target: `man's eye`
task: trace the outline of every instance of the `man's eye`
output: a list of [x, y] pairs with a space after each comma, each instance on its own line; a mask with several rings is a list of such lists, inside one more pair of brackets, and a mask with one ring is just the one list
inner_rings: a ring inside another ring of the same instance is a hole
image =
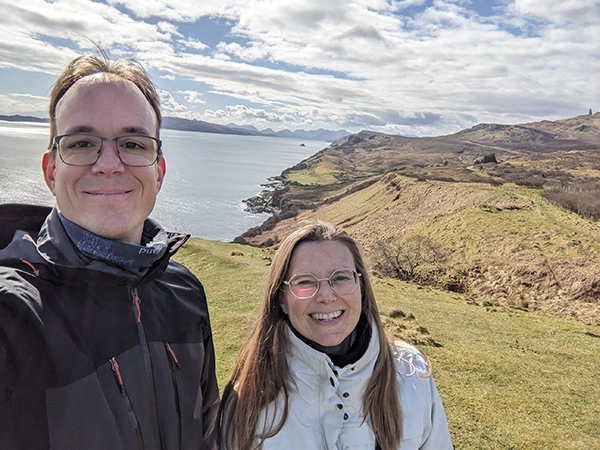
[[148, 145], [147, 141], [139, 139], [129, 139], [125, 140], [119, 141], [119, 147], [124, 149], [131, 150], [145, 150], [149, 148]]
[[88, 140], [79, 140], [70, 144], [69, 148], [80, 149], [84, 149], [96, 147], [94, 143]]

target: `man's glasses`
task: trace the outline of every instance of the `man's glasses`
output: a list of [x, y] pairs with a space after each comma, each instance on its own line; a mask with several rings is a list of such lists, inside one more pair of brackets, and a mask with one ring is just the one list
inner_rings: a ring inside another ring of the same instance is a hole
[[160, 140], [153, 137], [141, 135], [122, 136], [113, 138], [109, 138], [92, 135], [82, 134], [69, 134], [54, 137], [53, 143], [56, 148], [61, 159], [65, 164], [75, 166], [87, 166], [94, 165], [98, 160], [102, 152], [104, 141], [115, 141], [118, 156], [122, 163], [127, 166], [138, 167], [150, 166], [156, 162], [160, 153], [160, 149], [162, 144]]
[[360, 276], [354, 269], [340, 269], [335, 271], [327, 278], [318, 278], [314, 275], [310, 273], [304, 274], [295, 274], [287, 281], [282, 282], [289, 287], [291, 293], [299, 299], [309, 299], [315, 296], [319, 289], [320, 281], [327, 281], [335, 294], [342, 295], [348, 295], [354, 292], [358, 285], [358, 280]]

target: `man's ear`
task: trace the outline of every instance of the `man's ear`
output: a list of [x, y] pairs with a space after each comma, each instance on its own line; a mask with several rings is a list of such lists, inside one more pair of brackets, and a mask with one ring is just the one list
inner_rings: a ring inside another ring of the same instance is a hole
[[55, 194], [55, 178], [56, 166], [55, 155], [52, 151], [48, 151], [43, 154], [42, 160], [42, 168], [44, 176], [44, 179], [49, 189], [54, 196]]
[[161, 156], [157, 162], [157, 192], [159, 192], [162, 186], [165, 174], [166, 174], [166, 162], [164, 158], [162, 157]]

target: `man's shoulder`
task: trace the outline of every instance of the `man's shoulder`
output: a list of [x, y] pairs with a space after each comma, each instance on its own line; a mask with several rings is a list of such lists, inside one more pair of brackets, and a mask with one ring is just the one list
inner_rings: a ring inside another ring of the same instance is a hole
[[166, 269], [161, 278], [173, 286], [190, 287], [204, 291], [202, 283], [191, 270], [182, 264], [170, 258]]
[[12, 239], [15, 231], [20, 230], [37, 234], [47, 217], [53, 208], [47, 206], [16, 204], [0, 204], [0, 249], [6, 247]]
[[37, 317], [41, 309], [40, 291], [25, 277], [21, 271], [15, 268], [0, 266], [0, 316], [6, 317], [9, 316], [21, 316], [26, 313], [32, 314]]
[[167, 272], [171, 273], [175, 276], [180, 276], [185, 278], [189, 278], [199, 282], [198, 278], [195, 275], [189, 268], [182, 264], [171, 258], [168, 263]]

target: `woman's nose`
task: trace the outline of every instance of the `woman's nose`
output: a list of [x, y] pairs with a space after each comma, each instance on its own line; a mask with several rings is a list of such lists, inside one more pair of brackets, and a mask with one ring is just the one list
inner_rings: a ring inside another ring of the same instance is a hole
[[325, 280], [319, 282], [319, 288], [316, 295], [316, 300], [323, 302], [328, 302], [332, 301], [336, 299], [336, 294], [333, 290], [329, 282]]

